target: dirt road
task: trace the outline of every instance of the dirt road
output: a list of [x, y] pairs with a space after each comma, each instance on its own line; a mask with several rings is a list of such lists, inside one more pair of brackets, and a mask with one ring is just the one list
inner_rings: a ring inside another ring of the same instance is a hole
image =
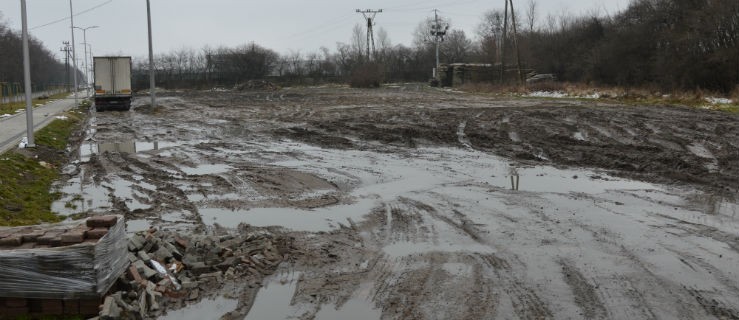
[[[202, 91], [166, 92], [155, 109], [136, 99], [133, 111], [98, 113], [91, 121], [77, 161], [66, 168], [67, 178], [58, 185], [65, 196], [53, 208], [61, 213], [114, 211], [128, 216], [130, 232], [151, 226], [194, 233], [233, 228], [244, 223], [293, 236], [294, 249], [277, 273], [265, 279], [255, 299], [234, 298], [222, 289], [190, 308], [211, 311], [214, 319], [240, 304], [251, 305], [248, 319], [739, 319], [739, 202], [739, 117], [731, 114], [671, 106], [628, 106], [585, 100], [505, 99], [430, 89], [413, 84], [366, 91], [343, 88], [308, 88], [261, 92]], [[198, 313], [184, 310], [179, 319]]]

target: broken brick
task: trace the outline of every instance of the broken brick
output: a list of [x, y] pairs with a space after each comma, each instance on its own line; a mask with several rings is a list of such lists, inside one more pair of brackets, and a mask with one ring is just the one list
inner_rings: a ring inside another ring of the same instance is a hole
[[0, 246], [6, 246], [15, 247], [20, 245], [23, 243], [22, 238], [20, 235], [13, 234], [1, 239], [0, 240]]
[[102, 227], [97, 227], [90, 230], [88, 230], [86, 234], [87, 238], [92, 239], [99, 239], [106, 235], [108, 232], [108, 228]]
[[84, 232], [74, 231], [70, 231], [61, 235], [61, 240], [62, 244], [73, 244], [80, 243], [84, 241], [84, 236], [85, 236]]
[[36, 242], [38, 238], [44, 235], [44, 232], [40, 231], [34, 231], [34, 232], [23, 234], [21, 236], [23, 242]]
[[117, 222], [117, 216], [113, 215], [105, 215], [101, 216], [94, 216], [87, 219], [86, 224], [89, 227], [96, 228], [100, 227], [107, 228], [114, 226]]
[[36, 240], [37, 243], [43, 245], [51, 245], [52, 240], [59, 237], [60, 236], [62, 232], [56, 231], [50, 231], [52, 232], [47, 232], [42, 236], [38, 237]]

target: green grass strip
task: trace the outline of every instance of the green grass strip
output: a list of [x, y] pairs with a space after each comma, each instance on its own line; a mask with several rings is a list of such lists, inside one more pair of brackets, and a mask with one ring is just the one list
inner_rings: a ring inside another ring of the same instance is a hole
[[[35, 133], [37, 148], [17, 150], [12, 150], [0, 155], [0, 226], [15, 226], [36, 224], [46, 222], [57, 222], [64, 219], [51, 211], [51, 204], [60, 198], [60, 193], [50, 191], [53, 182], [59, 178], [60, 167], [66, 163], [66, 156], [59, 156], [60, 151], [65, 150], [70, 136], [75, 129], [84, 120], [85, 112], [66, 112], [66, 120], [56, 119], [44, 128]], [[76, 111], [86, 110], [84, 106]]]

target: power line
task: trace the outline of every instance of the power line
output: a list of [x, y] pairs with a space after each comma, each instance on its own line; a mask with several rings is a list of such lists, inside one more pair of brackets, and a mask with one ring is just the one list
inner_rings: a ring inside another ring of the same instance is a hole
[[303, 31], [288, 36], [288, 39], [290, 39], [302, 36], [306, 34], [313, 33], [326, 30], [331, 29], [348, 21], [353, 15], [346, 14], [330, 20], [332, 21], [318, 25], [312, 28], [303, 30]]
[[[48, 23], [31, 28], [28, 30], [33, 30], [44, 27], [52, 25], [58, 23], [63, 22], [70, 19], [70, 17], [65, 17]], [[85, 10], [79, 12], [75, 14], [74, 15], [74, 16], [78, 16], [82, 14], [87, 13], [94, 10], [99, 8], [112, 2], [114, 0], [108, 0], [108, 1]]]

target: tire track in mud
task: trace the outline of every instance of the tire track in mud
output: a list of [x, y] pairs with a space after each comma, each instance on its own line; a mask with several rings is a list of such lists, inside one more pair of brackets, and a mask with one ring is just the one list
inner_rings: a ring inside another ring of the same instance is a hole
[[[630, 286], [637, 286], [637, 294], [627, 295], [631, 302], [631, 308], [638, 310], [642, 310], [642, 314], [649, 315], [659, 314], [668, 310], [658, 308], [666, 304], [673, 309], [673, 315], [680, 319], [695, 319], [706, 316], [685, 303], [693, 296], [682, 286], [653, 272], [655, 267], [642, 260], [635, 254], [623, 245], [623, 241], [615, 238], [618, 237], [605, 229], [595, 230], [583, 223], [574, 223], [579, 227], [591, 233], [597, 246], [601, 247], [603, 251], [617, 257], [625, 258], [630, 262], [629, 267], [639, 272], [631, 272], [626, 278]], [[619, 305], [608, 301], [605, 305]]]
[[[495, 254], [457, 252], [444, 254], [450, 257], [466, 256], [475, 269], [480, 275], [476, 277], [476, 283], [482, 283], [486, 287], [485, 292], [486, 300], [492, 300], [499, 301], [492, 305], [483, 313], [468, 313], [469, 317], [452, 317], [452, 319], [490, 319], [495, 318], [495, 313], [501, 297], [506, 297], [513, 307], [512, 311], [521, 319], [548, 319], [554, 317], [547, 304], [539, 296], [536, 291], [517, 278], [509, 262]], [[411, 208], [414, 208], [435, 219], [449, 225], [454, 229], [478, 243], [483, 244], [487, 243], [484, 238], [480, 236], [480, 232], [468, 218], [458, 210], [451, 209], [451, 213], [455, 218], [446, 216], [441, 213], [433, 206], [416, 200], [401, 197], [397, 200]], [[468, 307], [475, 304], [465, 303]], [[457, 223], [454, 218], [460, 219]]]
[[588, 319], [608, 319], [608, 313], [599, 296], [595, 285], [591, 284], [575, 266], [573, 262], [565, 259], [560, 259], [559, 263], [562, 268], [562, 272], [565, 281], [570, 287], [575, 297], [575, 302], [581, 309], [585, 318]]

